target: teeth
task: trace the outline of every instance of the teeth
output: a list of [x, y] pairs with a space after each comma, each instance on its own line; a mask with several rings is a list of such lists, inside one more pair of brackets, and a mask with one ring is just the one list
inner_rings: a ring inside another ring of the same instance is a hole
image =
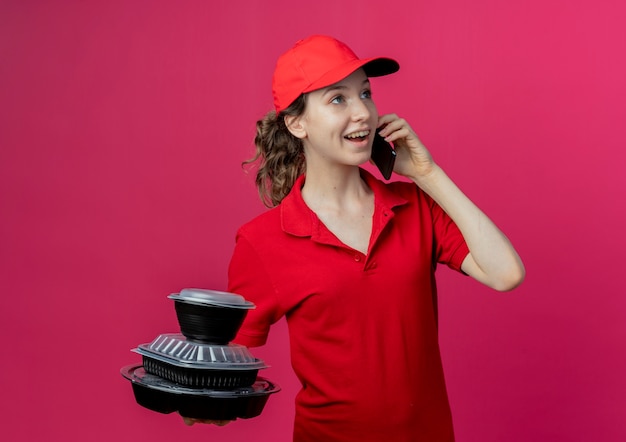
[[371, 132], [367, 131], [359, 131], [347, 135], [346, 137], [349, 138], [362, 138], [367, 136]]

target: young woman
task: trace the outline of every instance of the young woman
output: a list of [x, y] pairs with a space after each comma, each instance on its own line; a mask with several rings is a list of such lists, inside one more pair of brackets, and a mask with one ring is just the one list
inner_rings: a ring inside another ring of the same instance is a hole
[[[505, 235], [466, 197], [435, 162], [406, 120], [392, 114], [379, 116], [371, 94], [370, 77], [391, 74], [400, 68], [394, 60], [383, 58], [360, 59], [344, 44], [328, 36], [313, 36], [299, 42], [279, 58], [273, 78], [274, 110], [257, 123], [257, 183], [262, 199], [273, 208], [240, 228], [229, 270], [229, 290], [254, 302], [258, 308], [250, 312], [235, 341], [251, 347], [265, 344], [270, 325], [286, 315], [290, 336], [292, 365], [303, 386], [296, 399], [294, 441], [453, 441], [454, 437], [437, 336], [435, 267], [441, 262], [499, 291], [511, 290], [524, 280], [524, 265]], [[384, 183], [359, 167], [369, 161], [376, 128], [385, 139], [394, 144], [397, 154], [394, 172], [413, 181]]]

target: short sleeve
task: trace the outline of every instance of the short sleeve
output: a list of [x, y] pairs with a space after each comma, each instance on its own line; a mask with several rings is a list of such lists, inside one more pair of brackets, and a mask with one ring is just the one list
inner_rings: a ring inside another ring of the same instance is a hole
[[275, 323], [280, 317], [274, 289], [264, 265], [250, 243], [242, 234], [238, 233], [235, 247], [228, 271], [228, 291], [242, 296], [255, 304], [256, 308], [249, 310], [242, 326], [234, 342], [250, 347], [265, 345], [271, 324]]
[[469, 249], [458, 227], [443, 209], [435, 202], [429, 198], [433, 222], [433, 228], [435, 240], [434, 248], [435, 258], [437, 262], [445, 264], [457, 271], [461, 271], [461, 266], [464, 260], [469, 253]]

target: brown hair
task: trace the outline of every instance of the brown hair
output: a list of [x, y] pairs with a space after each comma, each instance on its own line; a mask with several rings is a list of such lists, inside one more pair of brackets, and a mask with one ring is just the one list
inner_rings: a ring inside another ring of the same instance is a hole
[[243, 166], [258, 162], [258, 168], [255, 181], [262, 202], [268, 207], [276, 207], [290, 191], [296, 180], [305, 170], [305, 159], [301, 140], [290, 133], [285, 124], [284, 116], [299, 116], [303, 114], [306, 104], [306, 94], [303, 94], [277, 116], [274, 110], [267, 113], [263, 119], [257, 121], [255, 138], [256, 152], [253, 158], [243, 162]]

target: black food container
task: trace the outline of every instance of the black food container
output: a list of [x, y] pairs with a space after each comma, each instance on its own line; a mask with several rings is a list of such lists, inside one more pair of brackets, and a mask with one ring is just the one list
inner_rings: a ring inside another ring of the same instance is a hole
[[136, 401], [140, 405], [153, 411], [166, 414], [178, 411], [184, 417], [207, 420], [234, 420], [238, 418], [247, 419], [260, 415], [270, 395], [279, 391], [281, 387], [263, 378], [259, 377], [254, 384], [248, 387], [226, 390], [217, 390], [190, 388], [179, 385], [154, 375], [147, 373], [141, 365], [129, 365], [121, 369], [121, 374], [131, 382]]
[[211, 290], [197, 289], [184, 289], [179, 293], [173, 294], [168, 297], [174, 301], [177, 317], [182, 334], [188, 338], [196, 341], [221, 345], [225, 345], [234, 339], [249, 310], [255, 308], [254, 304], [246, 300], [241, 296], [236, 294]]
[[254, 358], [245, 346], [232, 343], [248, 311], [255, 308], [254, 304], [235, 294], [202, 289], [184, 289], [179, 293], [168, 295], [173, 300], [182, 334], [162, 334], [149, 344], [142, 344], [132, 350], [142, 356], [142, 365], [129, 365], [121, 369], [122, 376], [131, 382], [136, 402], [147, 409], [162, 413], [178, 412], [185, 417], [207, 420], [233, 420], [239, 418], [247, 419], [258, 416], [263, 409], [270, 395], [280, 391], [280, 387], [266, 379], [258, 376], [258, 371], [267, 367], [263, 361]]
[[140, 344], [134, 351], [142, 356], [144, 369], [147, 373], [158, 376], [179, 385], [195, 388], [228, 389], [248, 387], [254, 384], [259, 370], [267, 367], [262, 360], [254, 358], [246, 347], [236, 344], [220, 345], [200, 343], [188, 339], [180, 334], [162, 334], [149, 344]]

